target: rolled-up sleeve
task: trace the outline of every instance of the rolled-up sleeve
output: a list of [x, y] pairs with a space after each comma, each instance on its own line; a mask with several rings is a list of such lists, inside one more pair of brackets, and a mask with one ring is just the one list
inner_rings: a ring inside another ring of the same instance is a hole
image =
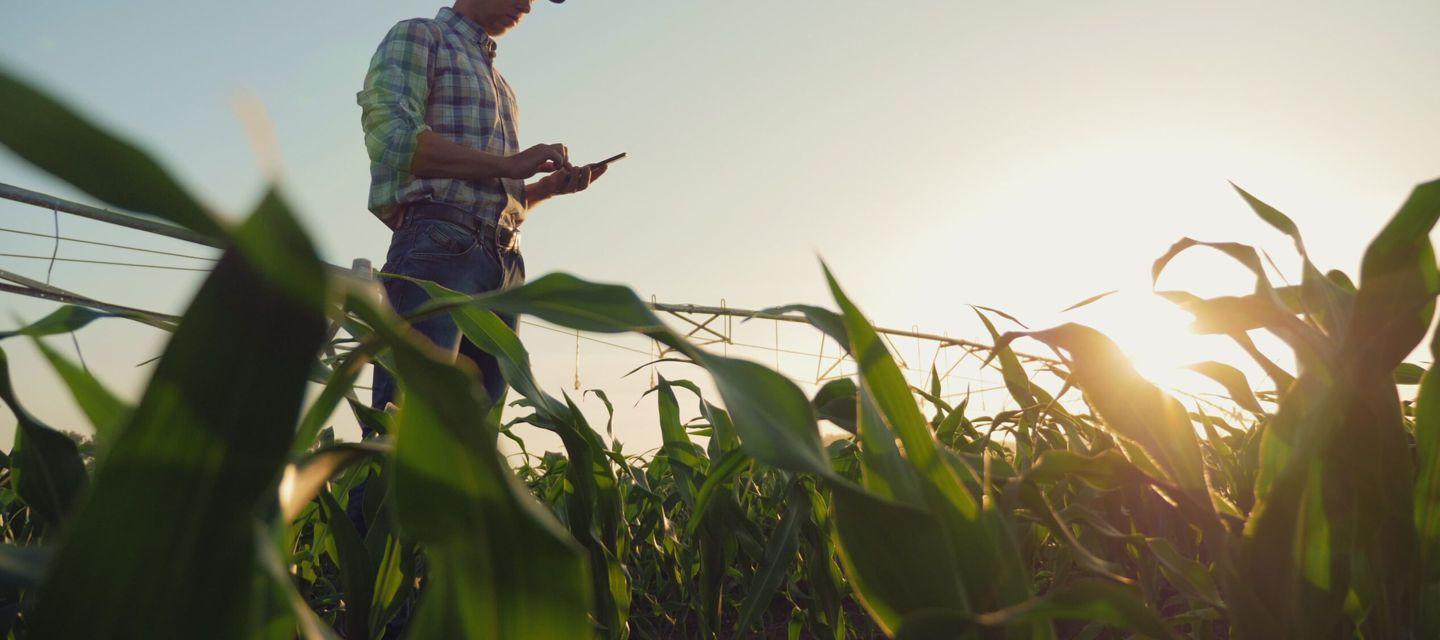
[[378, 47], [365, 78], [364, 87], [357, 95], [357, 101], [362, 110], [362, 123], [368, 155], [372, 161], [403, 173], [409, 173], [419, 134], [429, 128], [425, 120], [426, 105], [429, 93], [429, 71], [435, 52], [435, 34], [421, 21], [403, 21], [392, 28]]

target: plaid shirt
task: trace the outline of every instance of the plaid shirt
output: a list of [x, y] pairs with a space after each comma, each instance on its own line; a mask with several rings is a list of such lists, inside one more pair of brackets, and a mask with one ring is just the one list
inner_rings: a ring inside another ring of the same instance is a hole
[[419, 134], [428, 129], [456, 143], [496, 155], [512, 155], [518, 152], [518, 109], [512, 89], [493, 65], [496, 42], [475, 23], [445, 6], [433, 20], [415, 19], [398, 22], [381, 42], [371, 62], [362, 91], [357, 94], [372, 174], [368, 208], [388, 226], [394, 225], [397, 206], [430, 199], [462, 207], [491, 222], [506, 216], [518, 216], [524, 207], [523, 180], [505, 179], [474, 181], [446, 178], [419, 178], [409, 173]]

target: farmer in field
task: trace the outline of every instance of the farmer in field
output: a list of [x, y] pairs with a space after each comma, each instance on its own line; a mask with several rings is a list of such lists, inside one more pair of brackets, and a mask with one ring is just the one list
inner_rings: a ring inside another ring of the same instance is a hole
[[[531, 9], [532, 0], [457, 0], [453, 7], [441, 8], [434, 19], [411, 19], [396, 24], [379, 44], [358, 97], [372, 177], [368, 208], [394, 232], [383, 271], [432, 281], [469, 295], [519, 285], [525, 275], [518, 230], [529, 210], [550, 197], [583, 191], [606, 170], [604, 165], [572, 166], [564, 143], [538, 144], [522, 149], [518, 132], [519, 108], [512, 90], [496, 67], [496, 38], [514, 28]], [[447, 313], [416, 321], [414, 328], [437, 345], [475, 361], [488, 396], [497, 402], [506, 388], [494, 359], [463, 338]], [[382, 282], [391, 305], [401, 314], [408, 314], [429, 298], [417, 285], [390, 277]], [[395, 380], [379, 366], [375, 371], [372, 405], [380, 410], [395, 399]], [[516, 318], [501, 316], [514, 329]]]

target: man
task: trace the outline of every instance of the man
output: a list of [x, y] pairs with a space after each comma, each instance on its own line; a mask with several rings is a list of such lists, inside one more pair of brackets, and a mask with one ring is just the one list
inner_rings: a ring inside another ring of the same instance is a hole
[[[457, 0], [453, 7], [441, 8], [435, 18], [400, 21], [384, 38], [372, 60], [362, 91], [357, 95], [371, 168], [370, 210], [394, 231], [383, 271], [433, 281], [463, 293], [474, 294], [518, 285], [524, 281], [524, 263], [519, 250], [518, 228], [531, 208], [552, 196], [582, 191], [606, 171], [605, 165], [572, 166], [564, 144], [540, 144], [521, 150], [518, 140], [518, 109], [513, 91], [495, 67], [496, 38], [515, 27], [531, 9], [532, 0]], [[447, 313], [416, 321], [414, 328], [439, 346], [475, 361], [490, 399], [498, 402], [506, 388], [495, 360], [464, 339]], [[389, 277], [382, 285], [397, 313], [408, 314], [429, 298], [417, 285]], [[371, 405], [380, 410], [395, 399], [395, 382], [388, 372], [377, 366]], [[516, 328], [516, 318], [502, 316], [509, 326]], [[527, 185], [524, 181], [540, 174], [549, 174]]]

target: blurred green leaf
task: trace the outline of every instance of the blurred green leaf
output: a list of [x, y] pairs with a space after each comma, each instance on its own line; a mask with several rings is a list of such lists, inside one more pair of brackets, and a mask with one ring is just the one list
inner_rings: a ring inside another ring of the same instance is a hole
[[495, 446], [499, 431], [475, 374], [440, 360], [445, 356], [394, 331], [375, 311], [364, 310], [391, 347], [404, 400], [396, 420], [394, 486], [395, 508], [403, 531], [427, 546], [429, 571], [427, 588], [409, 635], [416, 639], [470, 637], [579, 638], [593, 632], [587, 617], [591, 595], [581, 552], [548, 511], [538, 504], [505, 466]]
[[1364, 623], [1366, 633], [1375, 637], [1392, 637], [1405, 633], [1415, 620], [1419, 598], [1420, 568], [1414, 560], [1420, 542], [1413, 524], [1415, 479], [1411, 469], [1412, 454], [1393, 386], [1393, 371], [1426, 335], [1434, 316], [1436, 295], [1440, 292], [1440, 273], [1429, 237], [1440, 217], [1440, 180], [1418, 185], [1365, 252], [1350, 325], [1336, 360], [1353, 373], [1341, 377], [1341, 385], [1353, 385], [1339, 398], [1350, 401], [1345, 427], [1333, 436], [1346, 442], [1347, 456], [1328, 461], [1337, 467], [1353, 460], [1361, 465], [1344, 478], [1355, 493], [1356, 542], [1366, 560], [1367, 570], [1357, 573], [1355, 586], [1362, 596], [1373, 594], [1372, 607]]
[[[117, 437], [85, 503], [76, 514], [43, 592], [65, 596], [40, 598], [33, 619], [35, 633], [50, 638], [165, 637], [249, 638], [251, 582], [256, 567], [251, 517], [281, 470], [299, 411], [309, 366], [325, 335], [320, 306], [325, 294], [324, 272], [283, 203], [271, 195], [240, 231], [252, 243], [278, 242], [305, 250], [294, 258], [308, 267], [290, 274], [285, 287], [268, 282], [244, 255], [228, 251], [207, 279], [167, 347], [137, 409]], [[85, 616], [72, 615], [75, 601], [88, 603]]]
[[320, 394], [305, 412], [292, 445], [292, 452], [306, 452], [315, 445], [315, 441], [341, 400], [353, 398], [353, 386], [369, 360], [370, 355], [362, 350], [356, 350], [341, 356], [335, 364], [325, 382]]
[[339, 571], [340, 583], [344, 590], [346, 607], [343, 618], [343, 627], [346, 638], [367, 638], [369, 634], [370, 607], [375, 586], [376, 568], [371, 562], [363, 540], [344, 510], [327, 491], [321, 490], [318, 495], [323, 514], [337, 555], [334, 559]]
[[[1414, 427], [1417, 467], [1414, 495], [1414, 520], [1420, 544], [1420, 560], [1423, 584], [1440, 585], [1440, 374], [1433, 366], [1423, 376], [1415, 402], [1415, 423]], [[1425, 617], [1433, 631], [1440, 632], [1440, 601], [1430, 600], [1421, 602]], [[1435, 362], [1440, 362], [1440, 332], [1430, 341], [1430, 353]]]
[[[583, 414], [568, 397], [562, 402], [544, 392], [533, 374], [528, 353], [514, 332], [498, 316], [476, 304], [467, 303], [450, 307], [450, 315], [467, 339], [495, 357], [504, 378], [536, 410], [535, 425], [560, 435], [571, 462], [565, 474], [575, 490], [565, 505], [570, 532], [588, 551], [595, 604], [593, 612], [605, 633], [613, 638], [624, 634], [630, 599], [628, 581], [617, 559], [622, 552], [619, 531], [622, 508], [616, 486], [616, 478], [603, 442], [586, 421]], [[437, 302], [463, 302], [470, 298], [430, 282], [408, 279], [421, 287]]]
[[64, 434], [43, 424], [23, 407], [14, 393], [9, 374], [8, 356], [0, 349], [0, 397], [15, 416], [18, 424], [15, 434], [15, 445], [10, 454], [12, 485], [23, 501], [51, 525], [58, 525], [71, 510], [77, 496], [87, 486], [87, 476], [75, 442]]
[[1440, 183], [1420, 185], [1367, 250], [1350, 325], [1332, 360], [1304, 369], [1262, 439], [1256, 486], [1257, 503], [1238, 557], [1242, 573], [1236, 581], [1252, 586], [1264, 607], [1236, 609], [1236, 624], [1255, 636], [1268, 625], [1295, 628], [1314, 637], [1345, 635], [1357, 608], [1341, 609], [1348, 600], [1367, 610], [1359, 624], [1367, 637], [1394, 637], [1406, 633], [1417, 618], [1421, 568], [1414, 558], [1420, 545], [1415, 526], [1415, 480], [1393, 373], [1428, 329], [1440, 280], [1428, 235], [1440, 214]]
[[1405, 386], [1411, 386], [1420, 384], [1426, 369], [1418, 365], [1406, 362], [1402, 362], [1396, 368], [1392, 376], [1395, 384]]
[[820, 417], [829, 421], [852, 434], [856, 433], [857, 389], [853, 379], [847, 377], [828, 381], [816, 393], [811, 402]]
[[75, 364], [37, 338], [34, 342], [35, 346], [50, 363], [67, 387], [95, 430], [95, 438], [97, 446], [97, 459], [103, 462], [103, 458], [131, 412], [133, 408], [113, 394], [85, 369]]
[[967, 607], [959, 568], [946, 533], [935, 518], [918, 509], [875, 497], [858, 488], [833, 482], [834, 516], [839, 554], [856, 595], [882, 629], [893, 635], [905, 616], [929, 609], [939, 608], [966, 611]]
[[279, 488], [279, 501], [282, 517], [287, 522], [293, 520], [305, 506], [311, 503], [323, 487], [337, 474], [357, 463], [387, 454], [392, 449], [386, 444], [372, 441], [363, 443], [339, 443], [327, 446], [308, 454], [299, 462], [286, 465]]
[[1356, 295], [1354, 316], [1340, 358], [1356, 358], [1355, 365], [1363, 370], [1373, 367], [1382, 369], [1387, 376], [1420, 342], [1429, 328], [1434, 313], [1435, 299], [1440, 287], [1440, 274], [1428, 235], [1440, 217], [1440, 180], [1417, 186], [1401, 208], [1369, 246], [1362, 261], [1360, 286]]
[[162, 322], [153, 317], [117, 312], [99, 311], [85, 307], [66, 305], [59, 308], [37, 321], [13, 331], [0, 331], [0, 340], [20, 335], [39, 337], [68, 333], [78, 330], [99, 319], [113, 317], [123, 317], [147, 324], [173, 328], [169, 323]]

